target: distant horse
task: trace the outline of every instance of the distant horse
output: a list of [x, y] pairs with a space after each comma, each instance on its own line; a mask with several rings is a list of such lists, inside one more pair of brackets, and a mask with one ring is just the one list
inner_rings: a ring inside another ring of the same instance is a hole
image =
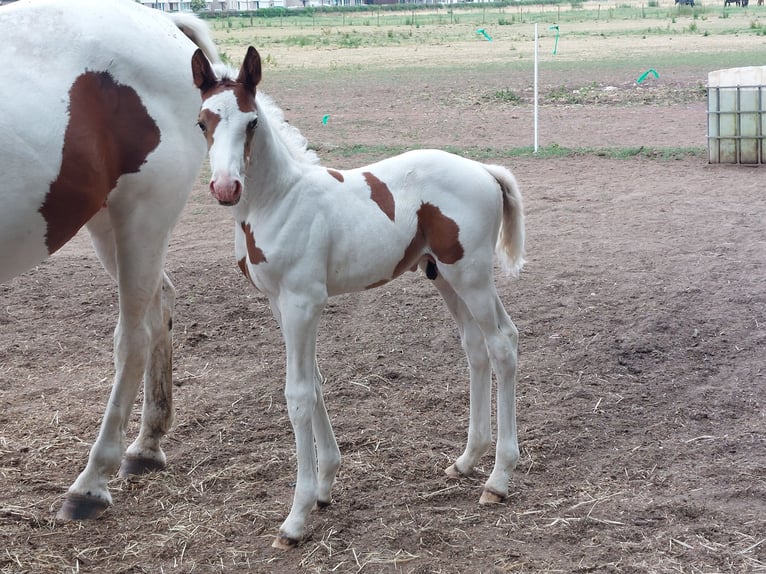
[[[96, 518], [112, 501], [106, 483], [122, 462], [121, 475], [164, 467], [166, 457], [158, 444], [172, 422], [171, 340], [174, 288], [163, 271], [169, 237], [190, 192], [205, 155], [205, 145], [195, 125], [200, 99], [188, 63], [198, 45], [214, 61], [219, 59], [206, 27], [193, 16], [168, 16], [129, 0], [37, 0], [0, 7], [0, 175], [0, 283], [33, 268], [71, 239], [83, 225], [88, 227], [96, 252], [107, 272], [118, 282], [119, 317], [114, 337], [115, 378], [98, 437], [91, 449], [87, 466], [70, 488], [58, 517], [62, 519]], [[125, 452], [125, 430], [142, 378], [145, 392], [142, 421], [138, 437]]]
[[316, 363], [316, 333], [321, 312], [330, 296], [377, 287], [408, 271], [420, 267], [433, 282], [457, 322], [470, 369], [470, 418], [466, 450], [446, 472], [451, 478], [469, 474], [491, 444], [491, 371], [497, 378], [497, 439], [495, 466], [483, 489], [480, 503], [497, 503], [507, 497], [509, 477], [519, 458], [516, 427], [515, 396], [518, 333], [497, 295], [492, 274], [495, 249], [507, 270], [515, 275], [523, 265], [524, 233], [522, 200], [516, 181], [507, 169], [477, 162], [436, 150], [413, 151], [359, 169], [339, 170], [323, 168], [298, 131], [285, 122], [280, 109], [255, 89], [262, 75], [259, 53], [250, 47], [239, 72], [217, 74], [199, 50], [192, 59], [193, 76], [203, 100], [198, 122], [208, 141], [212, 178], [209, 191], [221, 204], [231, 206], [235, 222], [235, 254], [241, 271], [268, 299], [285, 341], [287, 355], [285, 396], [297, 446], [297, 479], [292, 507], [273, 545], [283, 549], [299, 544], [310, 509], [331, 503], [331, 488], [340, 463], [340, 454], [322, 396], [322, 378]]

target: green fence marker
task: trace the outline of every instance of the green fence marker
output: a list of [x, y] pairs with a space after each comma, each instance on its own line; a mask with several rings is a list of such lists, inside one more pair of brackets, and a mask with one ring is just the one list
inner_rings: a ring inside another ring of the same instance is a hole
[[552, 25], [547, 29], [551, 30], [555, 29], [556, 31], [554, 47], [553, 51], [553, 55], [556, 55], [557, 51], [557, 46], [559, 38], [559, 26], [557, 25]]
[[330, 115], [324, 115], [322, 119], [322, 124], [326, 126], [330, 118]]
[[492, 37], [487, 33], [485, 29], [481, 28], [476, 30], [476, 33], [482, 35], [486, 40], [491, 41], [492, 41]]
[[650, 68], [639, 76], [636, 81], [637, 84], [640, 84], [645, 81], [649, 74], [653, 74], [655, 78], [658, 78], [659, 76], [658, 72], [653, 68]]

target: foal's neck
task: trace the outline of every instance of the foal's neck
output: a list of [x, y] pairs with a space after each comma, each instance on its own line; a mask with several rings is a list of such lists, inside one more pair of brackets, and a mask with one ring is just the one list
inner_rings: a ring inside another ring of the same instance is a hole
[[256, 203], [260, 206], [273, 201], [278, 201], [286, 196], [305, 171], [305, 166], [294, 158], [289, 148], [278, 133], [277, 126], [272, 125], [266, 114], [259, 113], [259, 122], [253, 137], [251, 158], [248, 166], [245, 185], [248, 190], [247, 194], [249, 201]]

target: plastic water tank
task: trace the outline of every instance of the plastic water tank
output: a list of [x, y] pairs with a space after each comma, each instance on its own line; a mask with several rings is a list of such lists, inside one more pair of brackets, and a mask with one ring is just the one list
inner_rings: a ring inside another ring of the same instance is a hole
[[708, 141], [709, 163], [718, 163], [759, 165], [766, 164], [766, 65], [718, 70], [708, 74]]

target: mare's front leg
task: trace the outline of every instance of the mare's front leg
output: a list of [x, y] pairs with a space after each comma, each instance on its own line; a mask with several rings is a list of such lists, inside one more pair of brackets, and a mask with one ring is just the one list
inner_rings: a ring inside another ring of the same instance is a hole
[[[119, 466], [125, 447], [126, 428], [141, 380], [146, 376], [147, 401], [153, 401], [159, 393], [167, 399], [142, 423], [142, 432], [156, 438], [156, 448], [148, 448], [144, 452], [154, 451], [154, 456], [164, 462], [164, 456], [159, 449], [159, 433], [143, 431], [148, 425], [163, 432], [169, 423], [170, 401], [170, 347], [168, 327], [164, 317], [172, 302], [172, 285], [164, 278], [162, 270], [174, 214], [167, 214], [167, 218], [159, 217], [156, 211], [150, 215], [146, 210], [156, 210], [156, 207], [125, 206], [123, 210], [110, 207], [111, 215], [103, 209], [88, 225], [98, 255], [109, 274], [118, 279], [119, 301], [119, 317], [114, 336], [115, 378], [98, 436], [91, 449], [86, 467], [69, 489], [63, 505], [58, 514], [58, 519], [73, 520], [96, 518], [113, 502], [106, 484]], [[163, 388], [162, 392], [155, 391], [157, 383]]]
[[273, 544], [275, 548], [287, 549], [296, 546], [302, 538], [308, 516], [318, 500], [317, 462], [313, 423], [318, 405], [316, 378], [316, 336], [318, 321], [326, 300], [326, 293], [319, 293], [315, 296], [293, 293], [281, 293], [278, 299], [278, 305], [287, 358], [285, 394], [289, 416], [294, 431], [297, 456], [297, 477], [292, 506], [289, 514], [279, 529], [279, 533]]

